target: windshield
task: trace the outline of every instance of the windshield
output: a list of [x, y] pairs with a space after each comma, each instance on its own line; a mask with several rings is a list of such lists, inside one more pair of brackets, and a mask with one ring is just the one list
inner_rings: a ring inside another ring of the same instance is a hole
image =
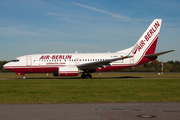
[[17, 59], [13, 59], [15, 60], [11, 60], [11, 62], [18, 62], [20, 60]]

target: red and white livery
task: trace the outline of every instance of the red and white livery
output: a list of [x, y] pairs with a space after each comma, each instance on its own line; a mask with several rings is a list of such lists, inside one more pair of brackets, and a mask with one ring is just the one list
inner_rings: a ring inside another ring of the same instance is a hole
[[122, 69], [135, 66], [149, 62], [153, 60], [157, 59], [157, 56], [170, 52], [175, 51], [173, 50], [157, 53], [155, 53], [156, 46], [158, 39], [161, 26], [162, 19], [155, 19], [144, 33], [140, 38], [135, 45], [127, 49], [113, 53], [69, 53], [47, 54], [40, 54], [28, 55], [19, 57], [15, 60], [8, 63], [4, 65], [4, 68], [11, 71], [15, 72], [19, 75], [23, 75], [23, 78], [25, 78], [25, 73], [53, 73], [55, 77], [56, 76], [76, 76], [80, 73], [82, 73], [81, 77], [84, 78], [92, 78], [92, 75], [89, 73], [104, 71], [110, 71]]

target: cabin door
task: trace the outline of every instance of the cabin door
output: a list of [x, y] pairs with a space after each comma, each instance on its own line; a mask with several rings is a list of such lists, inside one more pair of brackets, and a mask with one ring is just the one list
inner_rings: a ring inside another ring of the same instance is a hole
[[32, 64], [32, 60], [31, 56], [27, 56], [26, 59], [26, 64], [27, 66], [31, 66]]

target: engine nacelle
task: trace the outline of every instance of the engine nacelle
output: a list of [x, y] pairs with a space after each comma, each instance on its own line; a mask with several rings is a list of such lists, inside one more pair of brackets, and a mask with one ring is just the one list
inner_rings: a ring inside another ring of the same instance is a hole
[[57, 73], [53, 73], [54, 76], [78, 76], [79, 70], [78, 72], [78, 68], [75, 66], [67, 66], [63, 67], [59, 67], [58, 69], [58, 72]]

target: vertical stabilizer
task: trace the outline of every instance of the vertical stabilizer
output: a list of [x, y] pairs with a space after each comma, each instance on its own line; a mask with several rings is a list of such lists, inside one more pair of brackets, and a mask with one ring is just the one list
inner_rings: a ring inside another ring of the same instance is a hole
[[128, 56], [132, 56], [134, 57], [130, 58], [130, 63], [136, 65], [145, 63], [157, 58], [158, 57], [155, 57], [151, 59], [144, 58], [145, 54], [146, 55], [154, 54], [155, 52], [156, 47], [158, 38], [159, 36], [160, 29], [161, 27], [162, 19], [155, 19], [147, 29], [137, 42], [133, 47], [131, 51], [128, 55]]
[[162, 19], [155, 19], [144, 33], [137, 42], [134, 46], [134, 47], [131, 52], [133, 53], [130, 53], [135, 55], [138, 54], [142, 54], [146, 55], [155, 53], [156, 46], [159, 35], [161, 25]]

